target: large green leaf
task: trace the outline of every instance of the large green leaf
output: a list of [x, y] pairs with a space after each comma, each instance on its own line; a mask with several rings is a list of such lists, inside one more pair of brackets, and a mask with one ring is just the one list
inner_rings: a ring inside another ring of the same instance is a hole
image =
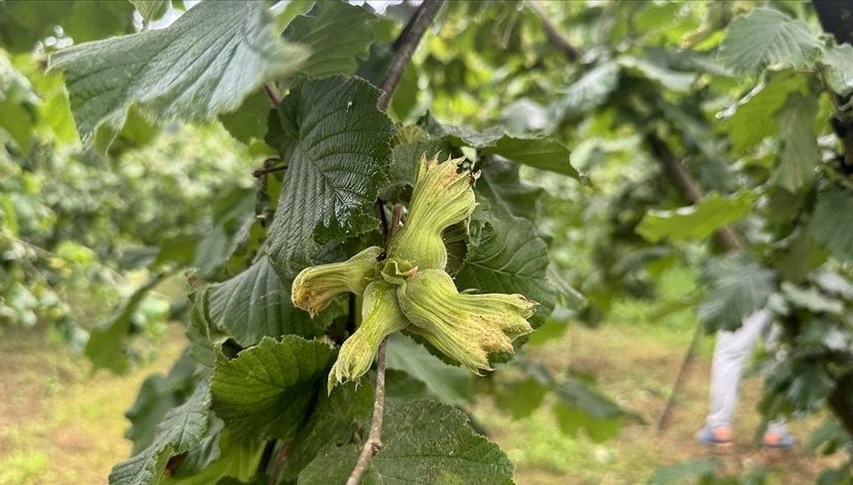
[[527, 378], [502, 385], [495, 393], [495, 405], [506, 412], [514, 419], [520, 419], [528, 416], [540, 406], [544, 399], [548, 389], [534, 378]]
[[32, 51], [35, 47], [37, 41], [45, 39], [50, 36], [57, 36], [56, 27], [61, 26], [64, 35], [72, 37], [75, 43], [80, 43], [133, 32], [133, 7], [129, 2], [108, 0], [40, 0], [38, 1], [12, 1], [0, 2], [0, 40], [5, 48], [13, 52]]
[[198, 366], [191, 353], [187, 349], [173, 366], [168, 375], [156, 374], [149, 376], [143, 383], [133, 405], [125, 412], [125, 416], [130, 420], [131, 426], [125, 433], [125, 437], [133, 442], [132, 455], [136, 454], [152, 444], [157, 435], [157, 426], [171, 409], [183, 402], [191, 395], [197, 383], [195, 376]]
[[160, 482], [163, 485], [208, 485], [214, 483], [225, 483], [224, 477], [233, 477], [235, 483], [243, 483], [250, 482], [258, 473], [259, 464], [268, 441], [261, 439], [236, 439], [229, 430], [225, 429], [221, 420], [215, 419], [212, 423], [207, 435], [197, 446], [183, 457], [177, 470], [171, 477]]
[[753, 207], [756, 197], [754, 191], [742, 190], [736, 194], [726, 197], [713, 193], [704, 198], [696, 205], [683, 207], [672, 210], [650, 210], [636, 227], [635, 231], [649, 241], [655, 243], [665, 238], [675, 241], [695, 239], [704, 239], [720, 228], [736, 221], [748, 214]]
[[747, 15], [731, 23], [728, 27], [726, 37], [720, 47], [721, 60], [736, 73], [750, 75], [757, 74], [768, 65], [778, 65], [802, 69], [809, 68], [821, 53], [823, 44], [809, 31], [808, 25], [799, 20], [791, 18], [779, 11], [767, 8], [758, 8]]
[[207, 120], [220, 113], [236, 109], [245, 97], [264, 82], [293, 72], [305, 56], [304, 48], [280, 42], [274, 28], [274, 21], [263, 2], [219, 1], [200, 3], [189, 10], [168, 28], [78, 45], [61, 51], [51, 57], [50, 66], [64, 71], [72, 107], [79, 132], [84, 142], [92, 142], [97, 128], [104, 123], [113, 130], [121, 129], [130, 104], [138, 104], [152, 117], [160, 121], [170, 119]]
[[853, 261], [853, 191], [834, 188], [819, 193], [812, 220], [810, 226], [811, 232], [815, 240], [827, 248], [835, 258], [843, 262]]
[[[363, 485], [397, 483], [476, 484], [500, 485], [512, 483], [513, 465], [497, 446], [484, 437], [474, 433], [464, 413], [450, 406], [427, 400], [418, 400], [395, 405], [387, 403], [382, 437], [383, 447], [370, 461], [362, 481]], [[351, 472], [362, 448], [361, 444], [350, 444], [343, 446], [330, 446], [318, 455], [299, 476], [299, 484], [344, 483]]]
[[169, 411], [157, 428], [157, 433], [152, 444], [138, 454], [114, 467], [108, 478], [112, 485], [138, 485], [158, 483], [170, 457], [189, 451], [199, 443], [208, 429], [210, 418], [210, 389], [206, 379], [196, 389], [192, 396], [182, 405]]
[[645, 78], [658, 84], [662, 87], [671, 91], [678, 92], [686, 92], [690, 90], [697, 77], [697, 73], [676, 71], [658, 65], [645, 59], [631, 56], [621, 56], [617, 61], [625, 70], [633, 72], [640, 75]]
[[611, 401], [591, 389], [581, 379], [573, 378], [555, 387], [559, 399], [554, 405], [553, 409], [561, 431], [571, 436], [575, 436], [582, 428], [594, 442], [604, 442], [617, 436], [627, 418], [637, 419], [637, 416], [628, 413]]
[[826, 68], [824, 78], [828, 86], [837, 94], [841, 96], [848, 96], [853, 90], [853, 45], [846, 44], [832, 46], [831, 48], [827, 49], [821, 62]]
[[728, 132], [732, 142], [733, 151], [741, 152], [751, 148], [759, 143], [766, 137], [777, 134], [777, 127], [775, 114], [785, 103], [790, 93], [807, 91], [805, 78], [801, 75], [791, 72], [785, 72], [771, 77], [767, 84], [757, 88], [740, 102], [735, 113], [730, 118], [728, 124]]
[[734, 254], [711, 260], [705, 270], [703, 277], [708, 284], [709, 289], [704, 300], [697, 309], [698, 315], [709, 329], [733, 330], [739, 328], [743, 319], [764, 307], [770, 295], [775, 290], [775, 272], [748, 260], [741, 254]]
[[298, 310], [291, 303], [289, 280], [282, 279], [269, 260], [264, 254], [250, 267], [236, 276], [224, 282], [211, 286], [208, 295], [208, 314], [213, 323], [227, 330], [240, 345], [247, 346], [254, 345], [266, 336], [276, 338], [286, 334], [294, 334], [309, 338], [317, 336], [321, 329], [304, 311]]
[[127, 337], [132, 325], [132, 319], [137, 309], [149, 292], [162, 280], [165, 275], [161, 274], [153, 277], [147, 282], [135, 290], [115, 314], [107, 321], [93, 329], [85, 348], [85, 353], [93, 365], [93, 372], [101, 368], [105, 368], [119, 374], [127, 373], [129, 366], [128, 354], [124, 351]]
[[522, 164], [539, 169], [553, 172], [575, 178], [579, 177], [577, 170], [570, 164], [570, 153], [568, 149], [556, 140], [547, 138], [524, 138], [505, 135], [498, 140], [494, 147], [486, 148], [487, 152], [493, 153]]
[[151, 21], [156, 20], [166, 13], [170, 6], [170, 0], [129, 0], [133, 5], [142, 17], [143, 25], [148, 25]]
[[475, 148], [487, 154], [494, 154], [499, 155], [521, 164], [577, 178], [579, 177], [577, 170], [570, 164], [570, 151], [555, 139], [540, 137], [517, 137], [508, 135], [501, 127], [494, 127], [479, 131], [451, 125], [442, 125], [426, 116], [421, 122], [433, 134], [451, 145], [456, 147], [467, 146]]
[[520, 178], [518, 164], [505, 160], [489, 158], [479, 164], [480, 176], [475, 186], [477, 198], [478, 209], [490, 213], [495, 217], [499, 217], [510, 220], [514, 217], [531, 220], [535, 220], [537, 215], [537, 205], [543, 189], [524, 182]]
[[605, 62], [590, 70], [569, 86], [558, 103], [556, 108], [559, 118], [581, 114], [604, 104], [612, 93], [616, 90], [618, 84], [620, 68], [616, 62]]
[[783, 246], [778, 253], [774, 255], [773, 264], [777, 270], [781, 279], [795, 282], [799, 282], [806, 278], [811, 271], [824, 263], [828, 256], [828, 252], [816, 243], [809, 230], [809, 224], [798, 228], [782, 242]]
[[269, 230], [268, 244], [270, 255], [274, 263], [287, 270], [295, 271], [318, 250], [320, 242], [354, 236], [375, 227], [379, 222], [371, 215], [372, 205], [384, 181], [391, 154], [390, 144], [394, 131], [393, 125], [386, 115], [376, 108], [379, 91], [361, 79], [336, 76], [319, 80], [309, 80], [294, 88], [282, 102], [280, 109], [271, 119], [271, 130], [266, 141], [279, 150], [288, 167], [274, 220]]
[[794, 92], [776, 114], [782, 148], [778, 167], [772, 179], [774, 183], [793, 193], [797, 192], [804, 186], [810, 183], [814, 177], [814, 171], [820, 161], [821, 155], [817, 143], [814, 127], [815, 117], [818, 111], [817, 100], [812, 96], [806, 97]]
[[499, 219], [492, 219], [488, 222], [473, 224], [470, 243], [465, 260], [456, 277], [457, 286], [461, 289], [475, 289], [485, 293], [519, 293], [539, 303], [536, 313], [532, 319], [534, 326], [543, 323], [554, 308], [554, 292], [546, 277], [546, 272], [549, 262], [546, 243], [536, 234], [536, 230], [531, 222], [521, 219], [509, 222]]
[[353, 74], [358, 67], [358, 63], [367, 57], [368, 49], [374, 38], [373, 24], [377, 21], [378, 17], [362, 7], [355, 6], [339, 0], [334, 0], [318, 3], [317, 9], [312, 10], [311, 15], [301, 15], [294, 18], [285, 31], [283, 35], [286, 40], [309, 47], [310, 54], [298, 70], [312, 77], [324, 77], [335, 74]]
[[216, 413], [236, 435], [249, 437], [268, 436], [286, 439], [292, 438], [306, 417], [307, 410], [311, 407], [331, 365], [334, 353], [328, 344], [317, 340], [308, 340], [295, 336], [285, 336], [279, 341], [266, 337], [256, 346], [240, 352], [236, 358], [230, 360], [222, 354], [218, 354], [211, 386], [213, 401], [212, 408]]
[[357, 386], [356, 382], [341, 386], [337, 386], [329, 396], [323, 393], [312, 415], [290, 445], [290, 450], [281, 475], [281, 479], [295, 481], [300, 473], [316, 456], [321, 450], [329, 446], [341, 446], [349, 444], [354, 432], [361, 423], [367, 422], [372, 416], [374, 393], [371, 385]]
[[228, 132], [236, 139], [248, 145], [254, 139], [262, 140], [267, 133], [269, 116], [265, 116], [272, 108], [268, 97], [262, 88], [246, 97], [242, 104], [238, 109], [220, 115], [219, 119]]
[[464, 405], [473, 399], [473, 382], [471, 373], [462, 368], [449, 365], [430, 353], [427, 349], [401, 334], [395, 334], [389, 337], [387, 348], [387, 364], [388, 368], [404, 371], [419, 380], [424, 382], [431, 394], [445, 403], [460, 406]]
[[417, 164], [425, 154], [428, 159], [437, 153], [441, 159], [446, 159], [450, 154], [450, 147], [439, 140], [431, 139], [422, 139], [424, 140], [412, 141], [395, 145], [393, 149], [393, 163], [390, 169], [390, 177], [389, 184], [390, 188], [383, 191], [389, 195], [393, 195], [393, 190], [400, 190], [405, 186], [413, 187]]

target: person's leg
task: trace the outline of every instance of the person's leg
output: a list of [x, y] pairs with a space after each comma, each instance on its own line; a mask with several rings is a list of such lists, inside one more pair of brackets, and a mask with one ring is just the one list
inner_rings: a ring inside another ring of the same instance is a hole
[[[779, 417], [779, 418], [769, 421], [763, 435], [762, 443], [764, 446], [776, 448], [786, 448], [796, 444], [796, 440], [793, 435], [788, 431], [785, 418]], [[784, 360], [786, 356], [786, 352], [780, 348], [779, 342], [780, 338], [780, 329], [775, 325], [768, 330], [766, 341], [768, 350], [773, 356], [775, 361], [778, 363]]]
[[771, 313], [767, 310], [761, 310], [745, 318], [740, 328], [735, 331], [718, 331], [712, 363], [709, 412], [706, 421], [707, 428], [712, 429], [719, 427], [731, 427], [733, 421], [737, 400], [738, 388], [742, 372], [750, 354], [765, 328], [771, 320]]

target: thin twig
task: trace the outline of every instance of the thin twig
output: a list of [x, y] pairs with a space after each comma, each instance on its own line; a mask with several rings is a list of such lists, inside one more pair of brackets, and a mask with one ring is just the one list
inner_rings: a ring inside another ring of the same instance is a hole
[[551, 43], [554, 47], [558, 49], [569, 62], [575, 62], [580, 56], [578, 49], [573, 46], [557, 29], [549, 19], [546, 13], [539, 7], [535, 1], [528, 1], [527, 4], [540, 20]]
[[657, 429], [658, 433], [662, 433], [669, 425], [670, 419], [679, 393], [677, 391], [683, 387], [686, 377], [697, 352], [699, 342], [703, 333], [703, 328], [701, 324], [697, 324], [695, 331], [690, 344], [681, 364], [675, 383], [658, 422]]
[[381, 87], [382, 92], [377, 104], [378, 108], [382, 111], [386, 111], [392, 95], [398, 84], [404, 71], [428, 26], [435, 17], [443, 4], [445, 0], [425, 0], [418, 8], [414, 14], [411, 22], [404, 29], [400, 37], [394, 44], [397, 49], [389, 71]]
[[381, 431], [383, 422], [384, 414], [385, 380], [385, 358], [387, 343], [387, 338], [382, 341], [379, 347], [378, 354], [377, 372], [374, 407], [371, 427], [368, 438], [365, 442], [361, 453], [355, 466], [346, 483], [348, 485], [357, 485], [365, 472], [370, 459], [381, 449]]
[[387, 235], [389, 231], [389, 225], [385, 211], [385, 200], [381, 198], [378, 198], [375, 203], [378, 211], [381, 223], [382, 233]]
[[[358, 460], [346, 483], [348, 485], [357, 485], [364, 474], [371, 458], [382, 448], [381, 435], [384, 416], [385, 391], [386, 358], [387, 336], [379, 346], [377, 358], [377, 370], [373, 414], [368, 437], [364, 444]], [[400, 225], [402, 214], [402, 204], [395, 204], [392, 213], [392, 221], [386, 235], [386, 241], [393, 239]]]
[[285, 165], [269, 167], [261, 168], [257, 169], [252, 172], [253, 177], [258, 178], [267, 174], [279, 171], [285, 171], [288, 167], [285, 163]]
[[283, 442], [275, 457], [273, 464], [273, 473], [269, 476], [268, 485], [275, 485], [278, 481], [283, 470], [290, 452], [291, 442]]
[[396, 234], [399, 229], [402, 219], [402, 205], [398, 203], [393, 206], [392, 212], [391, 223], [388, 229], [386, 236], [386, 246], [388, 245]]
[[273, 107], [278, 108], [281, 101], [280, 97], [269, 83], [265, 83], [264, 86], [264, 90], [270, 102]]

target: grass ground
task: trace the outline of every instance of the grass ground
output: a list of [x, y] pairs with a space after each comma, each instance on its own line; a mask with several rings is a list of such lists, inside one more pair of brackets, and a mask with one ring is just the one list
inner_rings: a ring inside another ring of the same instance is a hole
[[[514, 422], [485, 399], [474, 405], [474, 413], [517, 465], [517, 482], [522, 485], [592, 483], [642, 483], [660, 467], [687, 459], [708, 457], [708, 453], [693, 442], [693, 434], [702, 422], [712, 341], [705, 339], [667, 433], [658, 436], [654, 428], [690, 338], [690, 330], [642, 326], [609, 325], [595, 331], [575, 328], [563, 339], [530, 351], [531, 356], [556, 371], [571, 366], [596, 373], [602, 388], [619, 403], [641, 414], [650, 425], [628, 425], [617, 440], [597, 445], [582, 437], [570, 438], [560, 434], [546, 406], [529, 417]], [[65, 345], [33, 332], [7, 331], [0, 343], [0, 484], [104, 484], [112, 464], [128, 455], [130, 447], [123, 435], [127, 422], [122, 415], [134, 400], [140, 383], [151, 372], [165, 372], [183, 344], [183, 338], [175, 327], [163, 336], [159, 358], [121, 378], [103, 372], [90, 377], [88, 362], [72, 354]], [[761, 389], [756, 378], [745, 381], [738, 425], [737, 453], [721, 457], [723, 473], [744, 473], [762, 466], [772, 466], [771, 483], [813, 483], [821, 468], [834, 462], [799, 450], [783, 454], [769, 454], [749, 444], [759, 419], [753, 408]], [[803, 441], [817, 424], [816, 417], [791, 426]]]
[[[530, 351], [531, 357], [555, 371], [567, 368], [570, 363], [576, 370], [595, 372], [602, 390], [624, 407], [641, 415], [647, 424], [626, 425], [618, 439], [598, 445], [583, 436], [568, 438], [559, 431], [548, 407], [543, 405], [531, 416], [515, 421], [496, 409], [487, 398], [478, 402], [475, 415], [491, 431], [491, 437], [500, 444], [516, 465], [516, 479], [519, 484], [534, 485], [603, 483], [608, 484], [646, 483], [658, 469], [688, 460], [719, 460], [718, 475], [741, 475], [768, 469], [768, 483], [814, 483], [823, 468], [842, 463], [842, 456], [820, 457], [802, 450], [802, 445], [793, 451], [770, 452], [753, 445], [754, 431], [761, 422], [755, 407], [761, 393], [761, 380], [755, 377], [745, 379], [742, 386], [734, 451], [723, 455], [716, 455], [695, 443], [693, 436], [704, 421], [713, 339], [704, 337], [686, 380], [686, 384], [665, 432], [658, 435], [657, 424], [692, 336], [690, 329], [680, 330], [665, 327], [610, 325], [597, 330], [575, 327], [561, 340]], [[819, 416], [789, 424], [801, 442], [807, 441], [810, 432], [821, 423]]]
[[176, 327], [160, 337], [163, 344], [156, 359], [137, 368], [129, 376], [119, 377], [102, 371], [91, 377], [89, 363], [82, 357], [71, 352], [67, 345], [49, 337], [45, 332], [7, 330], [0, 339], [0, 485], [45, 484], [94, 484], [105, 483], [111, 467], [116, 462], [127, 457], [131, 443], [123, 438], [128, 422], [122, 414], [132, 403], [142, 382], [149, 373], [167, 371], [183, 344], [183, 337]]

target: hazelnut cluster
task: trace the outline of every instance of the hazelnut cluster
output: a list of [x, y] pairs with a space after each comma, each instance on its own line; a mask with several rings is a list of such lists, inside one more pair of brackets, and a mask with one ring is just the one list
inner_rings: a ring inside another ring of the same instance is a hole
[[[326, 307], [337, 294], [348, 292], [363, 295], [362, 320], [358, 328], [343, 344], [329, 376], [328, 387], [330, 391], [337, 384], [358, 379], [369, 370], [379, 346], [388, 335], [403, 330], [420, 336], [445, 355], [476, 373], [491, 369], [489, 354], [513, 354], [513, 339], [533, 331], [527, 320], [535, 311], [537, 303], [519, 294], [480, 294], [458, 291], [452, 278], [445, 271], [447, 252], [441, 235], [447, 227], [468, 220], [476, 205], [473, 186], [478, 174], [461, 167], [462, 158], [439, 162], [437, 155], [430, 159], [423, 156], [418, 165], [412, 198], [405, 223], [386, 250], [371, 246], [344, 262], [309, 267], [299, 273], [293, 284], [292, 299], [295, 306], [315, 315]], [[387, 257], [380, 261], [383, 252]]]

